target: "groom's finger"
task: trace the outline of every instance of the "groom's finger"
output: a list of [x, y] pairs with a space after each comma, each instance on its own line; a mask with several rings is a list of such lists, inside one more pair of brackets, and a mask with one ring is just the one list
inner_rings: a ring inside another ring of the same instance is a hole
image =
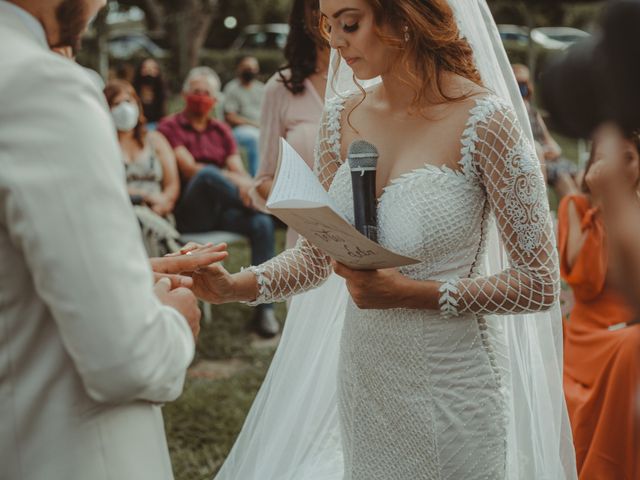
[[172, 274], [164, 274], [154, 273], [154, 278], [157, 283], [162, 279], [168, 279], [170, 282], [171, 290], [179, 288], [191, 288], [193, 285], [193, 279], [189, 277], [180, 275]]
[[157, 280], [154, 286], [154, 290], [158, 296], [162, 294], [167, 293], [171, 290], [171, 280], [166, 277], [162, 277], [158, 279]]
[[221, 243], [216, 245], [209, 244], [193, 249], [188, 252], [183, 252], [186, 254], [201, 254], [219, 252], [226, 251], [227, 247], [227, 243]]
[[164, 256], [169, 257], [173, 257], [183, 255], [197, 254], [219, 252], [226, 251], [227, 247], [227, 243], [221, 243], [216, 245], [209, 243], [204, 245], [200, 245], [195, 243], [189, 243], [177, 252], [171, 253]]
[[178, 274], [186, 272], [192, 272], [202, 267], [224, 260], [229, 254], [226, 252], [218, 252], [184, 255], [173, 257], [158, 257], [150, 259], [151, 265], [154, 272], [165, 274]]

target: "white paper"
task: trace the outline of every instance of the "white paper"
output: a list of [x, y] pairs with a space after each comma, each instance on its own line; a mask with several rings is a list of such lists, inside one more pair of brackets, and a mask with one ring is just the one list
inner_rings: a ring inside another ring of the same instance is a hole
[[275, 208], [291, 208], [328, 206], [337, 213], [337, 209], [331, 198], [322, 186], [313, 172], [295, 150], [285, 140], [281, 138], [279, 163], [275, 181], [266, 206], [270, 209]]
[[420, 261], [393, 252], [372, 241], [358, 231], [338, 213], [333, 201], [304, 161], [285, 140], [281, 139], [280, 157], [275, 181], [266, 207], [275, 215], [314, 245], [336, 260], [351, 268], [360, 270], [390, 268], [414, 264]]

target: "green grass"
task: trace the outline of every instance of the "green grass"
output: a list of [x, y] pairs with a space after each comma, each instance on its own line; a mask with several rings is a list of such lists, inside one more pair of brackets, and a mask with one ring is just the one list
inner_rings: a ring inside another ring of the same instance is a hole
[[229, 379], [214, 381], [199, 379], [191, 379], [187, 381], [184, 394], [178, 401], [166, 406], [164, 410], [165, 422], [174, 472], [176, 480], [211, 479], [223, 463], [237, 435], [266, 372], [273, 352], [251, 355], [251, 365], [247, 370]]
[[[274, 348], [253, 348], [251, 342], [255, 335], [250, 332], [253, 309], [244, 305], [231, 304], [213, 307], [212, 322], [203, 324], [197, 347], [196, 362], [200, 360], [241, 360], [247, 366], [229, 379], [211, 380], [200, 378], [188, 378], [183, 395], [175, 402], [165, 405], [164, 410], [165, 426], [176, 480], [198, 480], [211, 479], [221, 466], [241, 428], [253, 400], [265, 375], [274, 352]], [[226, 264], [227, 269], [232, 272], [238, 271], [240, 267], [249, 265], [249, 247], [241, 243], [229, 246], [230, 257]], [[284, 305], [279, 303], [276, 308], [278, 319], [283, 323], [286, 312]], [[278, 229], [276, 238], [279, 251], [284, 247], [284, 232]]]

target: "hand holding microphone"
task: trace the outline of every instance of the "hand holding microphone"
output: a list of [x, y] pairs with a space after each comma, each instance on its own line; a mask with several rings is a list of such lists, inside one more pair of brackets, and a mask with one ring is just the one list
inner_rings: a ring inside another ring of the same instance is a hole
[[358, 140], [351, 143], [348, 152], [348, 160], [351, 172], [354, 203], [354, 216], [356, 229], [371, 240], [378, 242], [377, 226], [376, 170], [377, 168], [378, 152], [375, 146], [363, 140]]

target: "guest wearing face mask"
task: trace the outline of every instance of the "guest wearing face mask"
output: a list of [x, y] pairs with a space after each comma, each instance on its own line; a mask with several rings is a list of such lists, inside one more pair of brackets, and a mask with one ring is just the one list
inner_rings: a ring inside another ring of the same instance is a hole
[[263, 100], [265, 85], [256, 78], [259, 73], [259, 64], [256, 58], [248, 56], [240, 59], [237, 68], [237, 78], [229, 82], [224, 89], [224, 104], [225, 120], [233, 129], [233, 133], [238, 143], [247, 150], [250, 174], [255, 177], [259, 163], [259, 135], [261, 108]]
[[155, 130], [159, 121], [166, 116], [166, 107], [167, 87], [160, 66], [156, 60], [152, 58], [147, 58], [140, 63], [134, 75], [133, 86], [141, 101], [143, 112], [147, 122], [146, 126], [148, 130]]
[[[208, 67], [197, 67], [189, 73], [183, 87], [183, 93], [186, 104], [184, 111], [163, 119], [157, 128], [168, 140], [174, 150], [183, 186], [182, 193], [175, 210], [178, 230], [182, 232], [202, 232], [214, 230], [223, 230], [243, 234], [249, 238], [252, 252], [252, 264], [257, 265], [274, 256], [274, 226], [271, 217], [253, 210], [249, 193], [253, 185], [253, 179], [245, 170], [232, 133], [228, 125], [209, 117], [219, 97], [220, 80], [216, 73]], [[265, 336], [274, 336], [280, 330], [271, 305], [257, 307], [255, 321], [258, 332]]]
[[104, 91], [117, 131], [126, 172], [128, 191], [142, 229], [145, 246], [150, 257], [157, 257], [180, 249], [179, 234], [174, 227], [172, 213], [179, 195], [180, 186], [177, 166], [173, 150], [163, 135], [159, 132], [147, 131], [145, 117], [142, 112], [142, 104], [132, 85], [122, 80], [113, 80], [108, 83]]

